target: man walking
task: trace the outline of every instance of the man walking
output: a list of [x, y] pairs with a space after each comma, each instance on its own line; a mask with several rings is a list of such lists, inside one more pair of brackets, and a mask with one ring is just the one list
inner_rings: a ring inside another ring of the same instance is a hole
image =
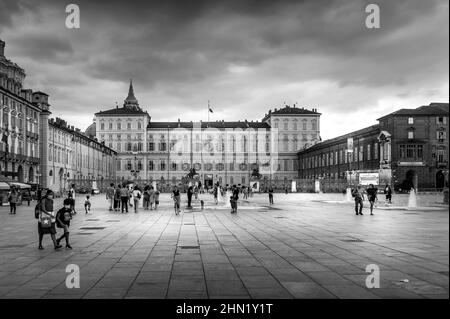
[[356, 215], [363, 215], [362, 213], [364, 197], [361, 188], [360, 184], [357, 188], [353, 189], [352, 194], [353, 198], [354, 196], [355, 204], [355, 209]]
[[368, 189], [366, 190], [368, 198], [370, 205], [370, 215], [373, 215], [373, 209], [375, 201], [377, 200], [377, 196], [378, 190], [379, 189], [375, 188], [373, 184], [370, 184]]
[[273, 189], [271, 186], [268, 191], [269, 195], [269, 204], [272, 205], [273, 203]]
[[193, 186], [189, 186], [187, 192], [188, 204], [188, 208], [192, 208], [191, 204], [192, 202], [193, 190]]
[[120, 190], [121, 208], [121, 213], [124, 213], [125, 210], [127, 214], [128, 212], [128, 207], [129, 195], [129, 191], [126, 185], [123, 185], [121, 189]]
[[114, 202], [114, 193], [115, 195], [114, 183], [111, 183], [109, 187], [107, 188], [106, 193], [106, 198], [109, 202], [109, 211], [111, 211], [113, 210]]
[[237, 185], [233, 185], [232, 189], [232, 193], [230, 201], [232, 209], [231, 213], [233, 214], [237, 213], [237, 204], [239, 197], [239, 189], [235, 186]]

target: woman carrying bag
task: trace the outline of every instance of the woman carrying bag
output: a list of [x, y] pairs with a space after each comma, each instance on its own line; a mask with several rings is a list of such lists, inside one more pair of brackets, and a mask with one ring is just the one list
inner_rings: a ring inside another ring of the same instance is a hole
[[54, 203], [53, 198], [54, 194], [52, 190], [47, 190], [46, 194], [41, 202], [38, 221], [39, 245], [40, 250], [44, 249], [42, 245], [42, 242], [44, 234], [50, 234], [55, 247], [53, 248], [58, 249], [62, 247], [61, 245], [57, 244], [56, 239], [56, 226], [55, 228], [56, 220], [56, 215], [53, 208]]

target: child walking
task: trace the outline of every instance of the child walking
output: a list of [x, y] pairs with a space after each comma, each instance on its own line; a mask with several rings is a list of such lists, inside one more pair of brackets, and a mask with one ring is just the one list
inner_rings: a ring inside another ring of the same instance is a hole
[[87, 194], [86, 199], [84, 205], [85, 209], [85, 213], [88, 214], [88, 212], [90, 212], [91, 207], [90, 196], [88, 195]]
[[56, 224], [58, 228], [62, 228], [64, 230], [64, 234], [59, 238], [56, 241], [57, 245], [59, 246], [62, 239], [65, 238], [66, 244], [66, 248], [68, 249], [72, 249], [72, 248], [69, 242], [69, 233], [70, 221], [72, 218], [71, 202], [70, 199], [65, 199], [63, 203], [64, 206], [57, 212], [56, 217]]

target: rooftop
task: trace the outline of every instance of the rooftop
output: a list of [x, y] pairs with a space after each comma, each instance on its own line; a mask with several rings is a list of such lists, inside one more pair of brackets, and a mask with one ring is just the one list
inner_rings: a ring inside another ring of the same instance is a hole
[[425, 116], [442, 115], [444, 116], [449, 114], [449, 103], [430, 103], [429, 105], [421, 106], [417, 108], [413, 109], [402, 108], [394, 112], [388, 114], [378, 119], [379, 120], [387, 117], [396, 116]]
[[149, 122], [147, 129], [159, 129], [168, 128], [172, 129], [177, 128], [183, 128], [190, 129], [197, 126], [201, 124], [201, 129], [208, 128], [216, 128], [220, 129], [229, 128], [243, 128], [241, 129], [250, 128], [261, 128], [268, 129], [271, 127], [267, 123], [250, 121], [235, 121], [231, 122], [225, 121], [203, 122], [183, 122], [177, 121], [179, 122]]
[[303, 107], [300, 108], [295, 105], [293, 106], [285, 105], [285, 107], [280, 109], [275, 108], [273, 111], [269, 109], [269, 113], [264, 115], [263, 121], [267, 119], [269, 116], [274, 115], [320, 115], [322, 114], [316, 111], [318, 110], [314, 108], [310, 110]]
[[94, 114], [97, 115], [147, 115], [149, 114], [141, 109], [134, 109], [125, 107], [121, 107], [121, 108], [116, 107], [105, 111], [101, 111]]
[[334, 144], [339, 144], [351, 137], [360, 136], [373, 133], [378, 133], [380, 132], [380, 128], [379, 124], [377, 124], [362, 129], [345, 134], [331, 139], [329, 139], [314, 145], [306, 149], [299, 151], [299, 153], [301, 153], [307, 151], [313, 151], [317, 149], [321, 149], [321, 148], [330, 146]]

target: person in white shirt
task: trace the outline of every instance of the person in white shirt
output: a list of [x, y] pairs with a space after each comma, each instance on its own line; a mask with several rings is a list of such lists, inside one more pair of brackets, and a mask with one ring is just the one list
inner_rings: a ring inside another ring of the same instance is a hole
[[134, 205], [134, 210], [136, 214], [138, 212], [138, 208], [139, 202], [142, 196], [142, 194], [138, 187], [139, 186], [134, 186], [132, 194]]

